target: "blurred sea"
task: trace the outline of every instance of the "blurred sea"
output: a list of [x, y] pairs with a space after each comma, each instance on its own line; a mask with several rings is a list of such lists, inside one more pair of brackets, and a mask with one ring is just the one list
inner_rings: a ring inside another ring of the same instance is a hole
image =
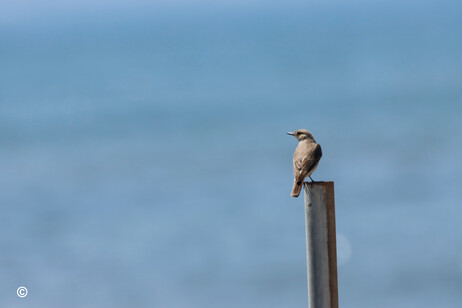
[[[302, 198], [291, 199], [292, 155], [297, 142], [284, 132], [302, 128], [310, 129], [325, 152], [313, 179], [335, 181], [338, 241], [340, 306], [344, 308], [462, 307], [462, 208], [460, 202], [462, 175], [462, 6], [451, 2], [370, 4], [355, 1], [350, 5], [297, 5], [286, 7], [170, 7], [54, 14], [0, 25], [0, 307], [162, 307], [169, 308], [222, 307], [307, 307], [304, 211]], [[30, 291], [26, 299], [17, 298], [16, 289], [23, 284]]]

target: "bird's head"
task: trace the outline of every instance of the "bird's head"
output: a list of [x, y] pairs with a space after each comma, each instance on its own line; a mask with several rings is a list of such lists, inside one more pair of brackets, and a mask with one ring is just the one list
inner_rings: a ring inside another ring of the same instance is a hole
[[306, 140], [310, 140], [314, 142], [315, 142], [315, 140], [310, 131], [309, 131], [305, 129], [300, 129], [293, 132], [289, 132], [286, 134], [294, 136], [299, 141]]

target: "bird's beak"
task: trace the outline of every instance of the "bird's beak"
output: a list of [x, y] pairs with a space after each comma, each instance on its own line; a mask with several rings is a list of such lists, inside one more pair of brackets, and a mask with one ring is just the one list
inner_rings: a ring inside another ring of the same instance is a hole
[[287, 132], [288, 135], [294, 136], [294, 133], [292, 132]]

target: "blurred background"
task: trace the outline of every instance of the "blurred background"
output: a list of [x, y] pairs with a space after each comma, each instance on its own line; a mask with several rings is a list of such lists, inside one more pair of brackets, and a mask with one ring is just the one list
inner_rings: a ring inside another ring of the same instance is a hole
[[[347, 308], [462, 307], [461, 157], [462, 143], [462, 4], [452, 1], [242, 1], [54, 1], [2, 0], [0, 11], [0, 301], [1, 307], [157, 307], [174, 308], [217, 307], [307, 307], [305, 234], [303, 198], [291, 199], [293, 151], [298, 143], [284, 132], [305, 128], [311, 130], [325, 152], [313, 179], [335, 181], [338, 241], [340, 307]], [[16, 289], [24, 284], [30, 292], [26, 298], [17, 298]]]

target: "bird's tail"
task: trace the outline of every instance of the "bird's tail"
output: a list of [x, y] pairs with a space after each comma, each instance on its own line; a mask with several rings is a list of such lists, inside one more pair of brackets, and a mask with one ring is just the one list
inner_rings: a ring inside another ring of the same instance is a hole
[[302, 187], [302, 181], [299, 182], [295, 181], [294, 180], [294, 184], [291, 194], [292, 197], [298, 197], [301, 191]]

